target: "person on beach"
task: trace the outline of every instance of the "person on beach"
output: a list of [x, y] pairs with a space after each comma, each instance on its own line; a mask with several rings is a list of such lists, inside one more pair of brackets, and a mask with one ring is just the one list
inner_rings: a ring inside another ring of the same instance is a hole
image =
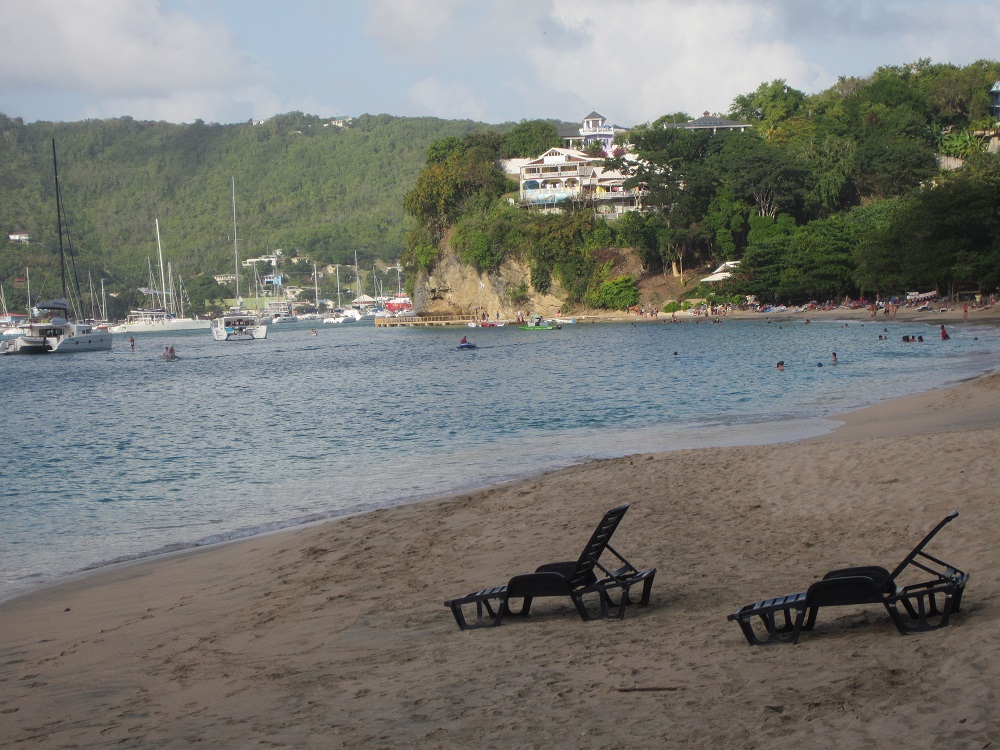
[[940, 328], [941, 339], [946, 340], [950, 339], [950, 337], [946, 330], [945, 326], [941, 323]]
[[967, 303], [966, 303], [963, 308], [963, 321], [967, 323], [968, 317], [968, 309], [969, 307]]

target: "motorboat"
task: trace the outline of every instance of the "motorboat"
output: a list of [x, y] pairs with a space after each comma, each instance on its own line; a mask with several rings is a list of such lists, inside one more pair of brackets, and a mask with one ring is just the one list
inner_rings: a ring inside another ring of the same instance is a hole
[[543, 319], [541, 315], [532, 314], [525, 325], [519, 326], [520, 330], [546, 330], [561, 329], [561, 324], [556, 323]]
[[291, 307], [288, 302], [272, 300], [268, 302], [262, 314], [262, 318], [269, 318], [273, 324], [296, 322], [299, 318], [292, 313]]

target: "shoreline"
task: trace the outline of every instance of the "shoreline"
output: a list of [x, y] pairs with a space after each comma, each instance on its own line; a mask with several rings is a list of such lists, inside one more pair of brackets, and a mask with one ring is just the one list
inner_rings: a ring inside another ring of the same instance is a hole
[[[971, 383], [1000, 375], [1000, 368], [980, 375], [970, 376], [955, 384], [939, 386], [929, 390], [897, 397], [838, 413], [816, 417], [814, 421], [829, 424], [828, 428], [816, 435], [797, 435], [728, 444], [712, 444], [693, 447], [685, 446], [664, 450], [574, 460], [567, 465], [541, 471], [531, 471], [502, 480], [481, 484], [473, 482], [442, 494], [429, 494], [398, 498], [383, 506], [339, 512], [334, 511], [321, 517], [280, 521], [273, 528], [241, 529], [236, 535], [219, 539], [208, 538], [173, 544], [171, 548], [150, 550], [131, 556], [98, 561], [80, 569], [58, 574], [48, 580], [26, 585], [23, 589], [0, 596], [0, 615], [6, 605], [56, 587], [77, 585], [91, 577], [138, 565], [152, 564], [178, 556], [197, 553], [341, 521], [345, 519], [422, 503], [445, 502], [457, 497], [539, 479], [555, 472], [570, 471], [590, 463], [649, 455], [666, 455], [680, 451], [722, 449], [736, 447], [756, 447], [835, 440], [840, 441], [917, 434], [1000, 424], [1000, 408], [979, 410], [972, 416], [966, 415], [954, 422], [945, 421], [929, 426], [919, 412], [923, 409], [934, 408], [941, 394]], [[770, 427], [780, 428], [803, 423], [801, 418], [754, 423], [755, 430]], [[953, 403], [961, 397], [952, 396], [947, 399]]]
[[[838, 416], [844, 425], [822, 436], [792, 443], [693, 449], [601, 459], [499, 484], [104, 568], [1, 602], [0, 735], [36, 747], [179, 746], [194, 740], [235, 747], [264, 742], [302, 747], [465, 746], [472, 737], [487, 746], [551, 747], [570, 742], [581, 747], [682, 745], [754, 747], [855, 746], [864, 742], [928, 743], [932, 740], [981, 747], [1000, 736], [990, 685], [1000, 634], [996, 592], [1000, 587], [990, 456], [1000, 447], [1000, 371], [953, 386], [888, 401]], [[879, 606], [823, 611], [815, 631], [794, 647], [751, 648], [725, 616], [750, 600], [795, 591], [826, 570], [849, 564], [892, 563], [948, 511], [962, 513], [931, 550], [973, 574], [962, 610], [944, 630], [903, 638]], [[542, 599], [528, 620], [468, 634], [458, 631], [442, 600], [577, 553], [597, 517], [622, 500], [633, 503], [614, 544], [638, 566], [659, 568], [650, 608], [629, 610], [625, 620], [582, 624], [569, 603]], [[628, 703], [627, 732], [605, 718], [608, 700]], [[527, 724], [494, 720], [531, 714]]]

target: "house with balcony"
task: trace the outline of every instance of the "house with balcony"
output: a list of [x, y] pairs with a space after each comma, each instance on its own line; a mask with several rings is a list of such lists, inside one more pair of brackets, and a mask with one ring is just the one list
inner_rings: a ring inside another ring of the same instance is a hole
[[668, 129], [705, 130], [711, 130], [714, 136], [719, 130], [737, 131], [742, 132], [752, 127], [749, 123], [743, 123], [712, 115], [706, 111], [703, 116], [689, 121], [685, 123], [664, 123], [663, 128]]
[[572, 128], [560, 131], [560, 135], [566, 148], [578, 148], [582, 146], [584, 150], [596, 141], [600, 142], [602, 147], [606, 152], [610, 153], [614, 137], [618, 134], [628, 132], [625, 128], [615, 125], [609, 125], [605, 117], [595, 111], [584, 117], [579, 129]]
[[603, 168], [604, 158], [588, 156], [585, 152], [572, 149], [552, 148], [537, 158], [529, 160], [519, 168], [519, 204], [524, 207], [552, 211], [559, 211], [565, 208], [593, 207], [601, 213], [614, 215], [640, 209], [644, 192], [638, 188], [627, 189], [623, 186], [626, 179], [621, 173]]

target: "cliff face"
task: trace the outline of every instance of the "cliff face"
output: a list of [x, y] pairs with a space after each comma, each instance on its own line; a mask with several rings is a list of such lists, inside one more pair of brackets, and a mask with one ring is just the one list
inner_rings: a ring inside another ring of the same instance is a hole
[[[558, 314], [563, 304], [560, 287], [553, 283], [553, 294], [539, 294], [530, 286], [530, 272], [526, 265], [508, 260], [503, 262], [499, 268], [488, 275], [462, 263], [450, 249], [446, 247], [430, 275], [421, 273], [416, 282], [414, 292], [414, 307], [418, 312], [428, 314], [461, 314], [487, 311], [494, 318], [499, 310], [501, 320], [513, 318], [519, 310], [537, 312], [547, 316]], [[517, 306], [510, 301], [510, 292], [519, 287], [523, 280], [528, 286], [529, 299]]]
[[[513, 319], [519, 311], [537, 312], [547, 317], [562, 313], [566, 294], [554, 277], [551, 294], [539, 294], [531, 286], [527, 263], [506, 259], [497, 270], [486, 275], [462, 263], [447, 243], [431, 275], [421, 273], [415, 282], [414, 305], [418, 313], [446, 315], [488, 312], [494, 318], [499, 310], [501, 319]], [[664, 301], [677, 298], [686, 285], [668, 275], [645, 273], [638, 255], [634, 250], [623, 248], [606, 248], [593, 252], [593, 260], [600, 266], [609, 266], [609, 276], [630, 275], [638, 279], [643, 305], [660, 306]], [[529, 298], [520, 304], [514, 304], [510, 299], [510, 293], [519, 287], [523, 280], [527, 286]], [[574, 307], [572, 314], [586, 314], [605, 311], [589, 311]]]

